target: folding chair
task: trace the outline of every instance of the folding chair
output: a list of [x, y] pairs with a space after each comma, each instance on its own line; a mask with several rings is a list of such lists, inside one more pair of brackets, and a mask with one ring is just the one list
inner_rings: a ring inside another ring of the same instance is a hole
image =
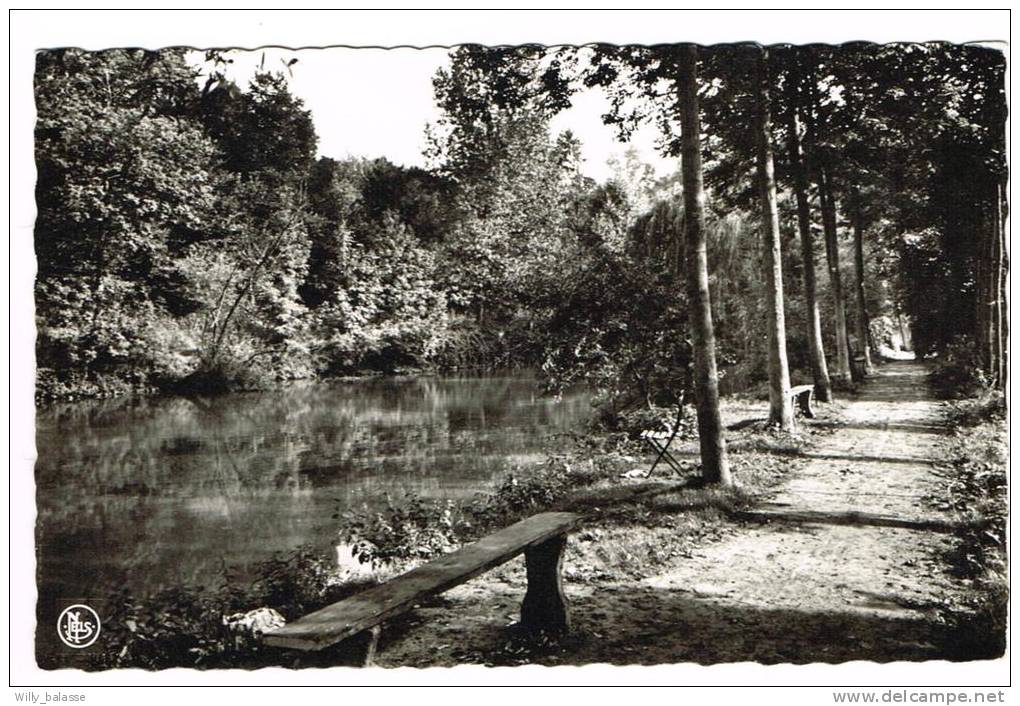
[[676, 420], [671, 430], [665, 431], [658, 431], [646, 430], [641, 433], [641, 438], [657, 452], [657, 456], [646, 476], [650, 477], [659, 463], [665, 459], [666, 464], [670, 466], [677, 475], [684, 475], [684, 470], [682, 466], [669, 452], [670, 445], [679, 432], [684, 409], [682, 396], [678, 406], [678, 412]]

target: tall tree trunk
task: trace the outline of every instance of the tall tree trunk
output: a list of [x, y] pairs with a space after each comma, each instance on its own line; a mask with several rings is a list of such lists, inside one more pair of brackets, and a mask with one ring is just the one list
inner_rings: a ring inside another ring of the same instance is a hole
[[989, 287], [994, 278], [990, 271], [990, 239], [994, 236], [993, 232], [995, 228], [994, 215], [990, 209], [981, 214], [981, 223], [977, 230], [978, 238], [977, 251], [978, 255], [975, 259], [975, 267], [974, 348], [981, 366], [985, 369], [989, 364], [987, 353], [989, 348], [988, 334], [989, 306]]
[[770, 133], [771, 123], [767, 49], [763, 48], [758, 55], [756, 65], [756, 155], [761, 213], [761, 228], [766, 286], [769, 392], [770, 403], [769, 423], [788, 431], [793, 430], [793, 415], [786, 345], [785, 318], [782, 273], [782, 260], [773, 158]]
[[790, 108], [788, 112], [788, 146], [789, 160], [793, 170], [799, 234], [804, 271], [805, 300], [808, 328], [809, 355], [816, 399], [826, 402], [833, 401], [832, 389], [825, 357], [817, 295], [815, 255], [811, 226], [808, 177], [809, 169], [801, 144], [798, 106], [800, 87], [796, 80], [789, 80], [787, 86]]
[[684, 236], [686, 247], [687, 283], [693, 343], [694, 381], [703, 480], [707, 483], [731, 484], [725, 439], [723, 435], [720, 413], [714, 335], [709, 294], [702, 166], [700, 147], [700, 112], [697, 91], [697, 48], [693, 45], [685, 45], [681, 51], [678, 82], [681, 105], [683, 199], [684, 203]]
[[846, 316], [845, 299], [841, 276], [835, 200], [832, 192], [830, 178], [825, 167], [819, 169], [819, 184], [828, 269], [835, 313], [836, 352], [837, 356], [835, 376], [849, 382], [852, 376]]
[[1009, 352], [1008, 348], [1009, 336], [1008, 289], [1008, 276], [1009, 264], [1006, 252], [1006, 231], [1005, 224], [1007, 216], [1007, 209], [1006, 184], [1004, 180], [999, 182], [997, 193], [997, 214], [998, 226], [996, 235], [999, 255], [997, 266], [996, 279], [999, 307], [1000, 324], [999, 329], [999, 349], [1000, 353], [998, 387], [1003, 393], [1007, 393]]
[[902, 308], [899, 302], [899, 294], [893, 301], [895, 318], [897, 323], [898, 332], [900, 337], [900, 350], [905, 351], [913, 351], [910, 327], [905, 324], [902, 314]]
[[988, 210], [989, 216], [980, 229], [982, 241], [980, 248], [982, 262], [979, 270], [978, 293], [981, 298], [983, 312], [979, 322], [979, 333], [977, 340], [981, 357], [981, 365], [994, 383], [997, 369], [996, 349], [998, 344], [998, 333], [996, 311], [996, 300], [998, 292], [998, 271], [996, 265], [996, 253], [1000, 214], [998, 206], [998, 188], [997, 184]]
[[987, 293], [987, 336], [984, 342], [988, 351], [988, 374], [993, 384], [1004, 391], [1007, 374], [1007, 326], [1005, 313], [1006, 297], [1005, 287], [1007, 270], [1005, 261], [1004, 218], [1003, 210], [1004, 202], [1002, 183], [996, 182], [992, 205], [992, 215], [990, 232], [986, 236], [989, 240], [989, 258], [981, 269]]
[[865, 359], [864, 364], [866, 374], [873, 374], [873, 363], [871, 357], [869, 325], [869, 318], [866, 305], [863, 239], [863, 216], [859, 189], [854, 187], [851, 194], [853, 211], [854, 247], [856, 278], [855, 288], [856, 292], [857, 313], [856, 322], [856, 335], [858, 340], [859, 352]]
[[806, 73], [804, 87], [808, 100], [805, 114], [807, 141], [813, 165], [816, 169], [827, 261], [835, 312], [834, 316], [836, 349], [836, 369], [832, 376], [848, 382], [851, 378], [850, 359], [844, 297], [840, 272], [835, 203], [831, 187], [830, 176], [818, 157], [818, 137], [814, 111], [820, 100], [818, 93], [814, 64], [810, 64]]

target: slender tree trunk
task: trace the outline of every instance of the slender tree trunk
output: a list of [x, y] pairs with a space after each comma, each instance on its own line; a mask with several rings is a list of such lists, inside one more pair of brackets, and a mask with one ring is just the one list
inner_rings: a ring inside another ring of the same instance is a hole
[[1007, 214], [1007, 208], [1006, 185], [1005, 181], [1000, 181], [997, 192], [997, 218], [998, 224], [996, 236], [999, 255], [996, 274], [997, 295], [999, 303], [999, 315], [1000, 319], [999, 334], [999, 349], [1000, 353], [998, 387], [1003, 393], [1007, 393], [1009, 352], [1008, 348], [1009, 334], [1008, 294], [1008, 276], [1009, 264], [1006, 249], [1007, 242], [1005, 225]]
[[902, 309], [897, 297], [894, 301], [894, 311], [901, 343], [900, 349], [904, 351], [912, 351], [913, 349], [909, 327], [905, 325], [902, 314]]
[[833, 402], [832, 388], [825, 356], [817, 294], [815, 255], [811, 226], [808, 177], [809, 169], [801, 144], [798, 105], [799, 84], [792, 79], [788, 84], [790, 108], [788, 112], [788, 144], [789, 160], [793, 170], [799, 234], [804, 271], [805, 301], [808, 332], [809, 355], [816, 398], [824, 402]]
[[981, 297], [983, 313], [979, 321], [979, 330], [978, 343], [981, 356], [981, 365], [994, 382], [998, 365], [996, 353], [998, 338], [996, 306], [998, 274], [996, 263], [997, 234], [999, 229], [998, 186], [992, 198], [988, 217], [980, 230], [983, 241], [981, 245], [982, 257], [978, 260], [983, 260], [979, 272], [979, 293]]
[[[254, 287], [264, 268], [271, 259], [282, 250], [286, 240], [291, 234], [291, 228], [297, 224], [301, 216], [292, 214], [291, 218], [281, 227], [280, 231], [266, 246], [253, 265], [252, 270], [247, 274], [247, 279], [233, 301], [220, 325], [218, 331], [213, 327], [214, 340], [208, 358], [209, 364], [215, 364], [219, 358], [227, 332], [238, 309], [245, 297], [251, 296], [254, 301]], [[234, 275], [232, 271], [226, 287]]]
[[989, 210], [981, 214], [981, 222], [977, 231], [979, 240], [977, 248], [978, 255], [975, 259], [974, 348], [982, 367], [986, 367], [988, 363], [987, 353], [989, 345], [988, 336], [989, 331], [987, 323], [989, 315], [989, 287], [992, 277], [989, 271], [990, 251], [990, 244], [989, 239], [993, 236], [994, 224], [994, 215]]
[[793, 430], [793, 417], [792, 402], [789, 396], [790, 380], [787, 358], [781, 248], [773, 157], [771, 143], [770, 102], [767, 49], [763, 48], [758, 55], [756, 65], [756, 154], [761, 212], [760, 216], [766, 286], [768, 347], [769, 396], [770, 400], [769, 423], [788, 431]]
[[865, 359], [864, 365], [866, 374], [873, 374], [873, 363], [871, 357], [869, 325], [869, 318], [866, 305], [863, 239], [863, 217], [859, 189], [854, 187], [852, 194], [852, 205], [854, 217], [854, 247], [856, 278], [855, 284], [857, 305], [856, 334], [860, 348], [860, 353]]
[[823, 166], [820, 170], [819, 187], [820, 191], [827, 260], [835, 313], [836, 352], [837, 356], [835, 376], [849, 382], [851, 379], [850, 356], [846, 316], [845, 299], [841, 276], [835, 200], [832, 194], [830, 178], [826, 170]]
[[836, 368], [832, 376], [848, 382], [851, 378], [850, 359], [844, 297], [840, 273], [835, 201], [831, 189], [830, 177], [825, 167], [817, 157], [818, 139], [814, 110], [819, 100], [817, 93], [817, 80], [815, 76], [815, 66], [811, 64], [806, 74], [804, 88], [808, 98], [808, 106], [805, 112], [807, 141], [812, 159], [817, 170], [817, 177], [825, 243], [826, 254], [835, 313]]
[[683, 195], [684, 203], [684, 236], [686, 247], [687, 283], [693, 343], [695, 399], [696, 404], [703, 479], [706, 483], [731, 484], [725, 440], [723, 436], [720, 413], [714, 335], [710, 303], [704, 209], [704, 196], [700, 144], [700, 112], [697, 91], [697, 48], [693, 45], [685, 45], [681, 52], [678, 80], [681, 107]]
[[1006, 296], [1006, 274], [1003, 203], [1004, 199], [1002, 185], [997, 182], [992, 203], [991, 226], [987, 233], [989, 258], [980, 271], [984, 275], [982, 279], [985, 285], [987, 304], [987, 334], [983, 342], [987, 351], [987, 371], [992, 382], [996, 387], [1005, 391], [1007, 352], [1008, 340], [1006, 336], [1007, 326], [1005, 314]]

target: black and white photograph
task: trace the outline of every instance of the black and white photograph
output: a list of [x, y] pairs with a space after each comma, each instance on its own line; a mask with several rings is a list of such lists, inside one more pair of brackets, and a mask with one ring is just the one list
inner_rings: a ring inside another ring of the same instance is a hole
[[24, 421], [25, 463], [12, 457], [12, 543], [21, 546], [31, 644], [19, 644], [41, 684], [51, 675], [132, 674], [136, 686], [169, 670], [193, 675], [272, 668], [277, 679], [300, 684], [302, 674], [369, 674], [380, 684], [397, 668], [498, 670], [503, 684], [539, 665], [554, 683], [561, 667], [875, 665], [943, 665], [974, 664], [1007, 681], [1009, 305], [1008, 10], [1000, 33], [954, 40], [902, 31], [898, 41], [779, 40], [748, 27], [730, 41], [707, 41], [687, 30], [680, 10], [671, 40], [626, 42], [578, 23], [559, 41], [473, 41], [366, 43], [343, 31], [344, 11], [309, 18], [337, 24], [337, 41], [310, 46], [274, 39], [269, 16], [257, 44], [169, 42], [72, 43], [31, 47], [31, 162], [19, 177], [30, 191], [27, 222], [12, 231], [12, 251], [23, 252], [27, 330], [19, 333], [28, 403], [10, 410]]

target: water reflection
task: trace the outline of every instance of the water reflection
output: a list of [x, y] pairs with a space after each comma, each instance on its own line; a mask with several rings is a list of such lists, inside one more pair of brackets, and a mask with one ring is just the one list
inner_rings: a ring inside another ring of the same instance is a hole
[[332, 512], [412, 490], [433, 497], [466, 497], [483, 490], [511, 464], [537, 461], [552, 442], [549, 435], [572, 428], [590, 412], [586, 394], [576, 393], [557, 401], [539, 395], [529, 376], [373, 379], [354, 383], [304, 385], [269, 393], [235, 395], [209, 400], [137, 399], [63, 405], [41, 411], [37, 420], [37, 545], [40, 595], [46, 602], [103, 597], [123, 583], [137, 590], [214, 580], [220, 566], [246, 563], [304, 543], [329, 544], [336, 530]]

